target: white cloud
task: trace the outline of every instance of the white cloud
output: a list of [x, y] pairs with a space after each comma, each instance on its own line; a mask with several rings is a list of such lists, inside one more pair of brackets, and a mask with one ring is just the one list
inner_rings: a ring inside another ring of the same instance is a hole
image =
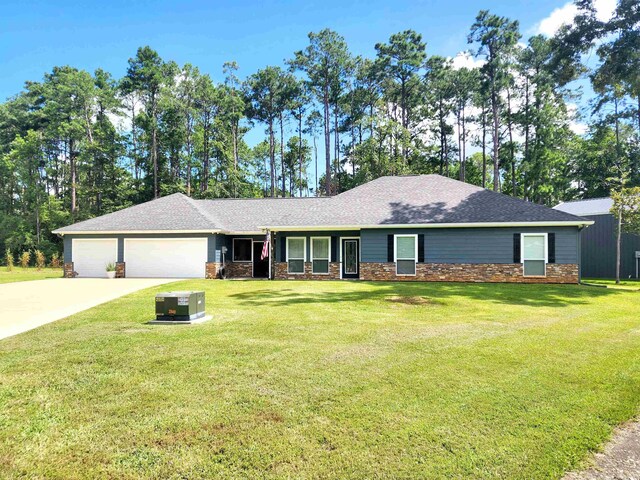
[[[551, 14], [538, 23], [533, 30], [538, 34], [543, 34], [547, 36], [552, 36], [558, 31], [561, 26], [572, 24], [576, 15], [578, 14], [578, 10], [576, 6], [573, 2], [569, 2], [561, 7], [554, 9]], [[617, 0], [595, 0], [594, 4], [596, 11], [596, 16], [599, 21], [608, 21], [613, 15], [615, 11]]]
[[453, 69], [457, 70], [462, 68], [466, 68], [470, 69], [477, 68], [481, 67], [485, 62], [485, 60], [476, 58], [477, 57], [472, 56], [470, 52], [466, 51], [462, 51], [457, 54], [452, 60], [452, 65]]
[[588, 129], [588, 125], [580, 121], [580, 117], [578, 111], [578, 106], [574, 103], [567, 103], [567, 112], [570, 119], [569, 127], [575, 134], [579, 135], [583, 135], [587, 133]]

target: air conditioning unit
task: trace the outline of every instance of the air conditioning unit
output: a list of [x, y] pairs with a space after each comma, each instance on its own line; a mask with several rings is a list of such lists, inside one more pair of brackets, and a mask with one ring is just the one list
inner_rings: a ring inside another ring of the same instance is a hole
[[156, 321], [189, 321], [201, 318], [205, 316], [205, 295], [204, 291], [176, 291], [174, 292], [164, 292], [156, 294], [155, 301]]

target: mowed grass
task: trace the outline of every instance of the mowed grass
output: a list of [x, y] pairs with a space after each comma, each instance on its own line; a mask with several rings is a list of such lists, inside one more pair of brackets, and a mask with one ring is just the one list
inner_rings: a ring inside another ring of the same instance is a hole
[[606, 286], [610, 288], [615, 288], [636, 289], [640, 290], [640, 280], [635, 278], [629, 279], [622, 278], [619, 284], [616, 284], [615, 279], [588, 278], [583, 278], [582, 281], [588, 284], [592, 284]]
[[208, 313], [215, 315], [208, 323], [189, 326], [146, 326], [153, 313], [153, 293], [167, 286], [136, 293], [24, 334], [0, 341], [0, 478], [160, 478], [164, 479], [225, 478], [559, 478], [566, 470], [578, 467], [609, 437], [614, 426], [636, 415], [640, 402], [640, 297], [636, 292], [577, 286], [323, 282], [190, 281], [171, 285], [171, 289], [205, 289]]
[[27, 268], [15, 267], [9, 272], [6, 267], [0, 267], [0, 284], [7, 283], [37, 280], [52, 278], [62, 278], [63, 273], [61, 268], [49, 268], [49, 267], [39, 270], [33, 267]]

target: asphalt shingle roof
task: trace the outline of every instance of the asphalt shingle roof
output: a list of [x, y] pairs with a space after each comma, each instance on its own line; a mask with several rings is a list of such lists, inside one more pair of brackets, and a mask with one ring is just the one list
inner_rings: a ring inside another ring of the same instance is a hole
[[172, 195], [59, 229], [56, 233], [115, 231], [196, 231], [257, 232], [263, 227], [323, 227], [466, 223], [582, 222], [585, 220], [568, 213], [497, 193], [469, 184], [437, 175], [393, 176], [382, 177], [333, 197], [194, 200], [181, 194]]

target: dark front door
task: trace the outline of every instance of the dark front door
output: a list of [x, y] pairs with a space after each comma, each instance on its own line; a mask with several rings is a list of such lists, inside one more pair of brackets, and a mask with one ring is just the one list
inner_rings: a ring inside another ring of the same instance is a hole
[[268, 256], [261, 260], [261, 256], [263, 247], [263, 242], [253, 242], [253, 278], [268, 278], [269, 274], [269, 258]]
[[342, 239], [342, 278], [359, 278], [359, 239]]

